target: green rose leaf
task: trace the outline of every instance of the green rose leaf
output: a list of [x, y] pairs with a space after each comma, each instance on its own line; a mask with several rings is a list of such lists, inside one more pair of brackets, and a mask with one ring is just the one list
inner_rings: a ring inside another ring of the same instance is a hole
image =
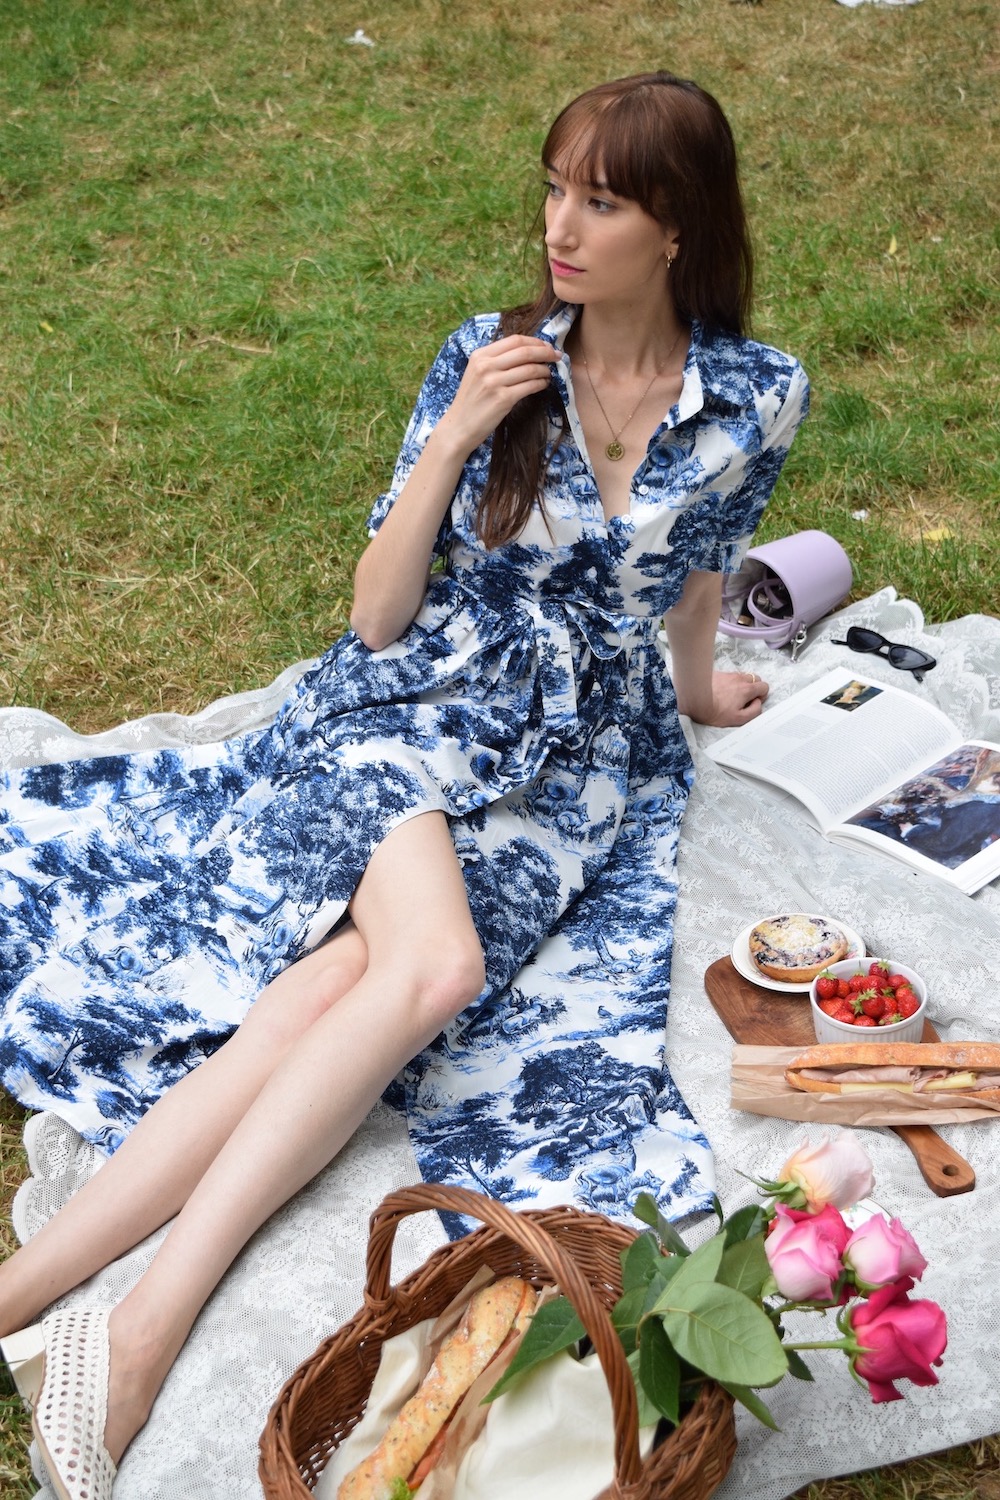
[[763, 1235], [758, 1235], [751, 1238], [739, 1240], [726, 1248], [722, 1257], [717, 1278], [721, 1282], [755, 1300], [759, 1298], [763, 1287], [771, 1275], [770, 1268], [765, 1251]]
[[571, 1303], [563, 1296], [546, 1303], [533, 1315], [528, 1329], [510, 1365], [502, 1377], [484, 1398], [484, 1404], [495, 1399], [520, 1375], [559, 1352], [579, 1342], [585, 1335], [585, 1330]]
[[682, 1273], [675, 1276], [657, 1303], [656, 1312], [662, 1319], [667, 1336], [677, 1353], [691, 1365], [721, 1382], [758, 1387], [776, 1384], [788, 1370], [788, 1357], [766, 1313], [742, 1292], [718, 1283], [685, 1279]]
[[645, 1287], [649, 1282], [664, 1259], [654, 1236], [647, 1231], [638, 1236], [621, 1256], [623, 1292], [627, 1292], [637, 1287]]
[[768, 1408], [754, 1390], [748, 1387], [726, 1382], [719, 1382], [732, 1396], [742, 1404], [766, 1426], [775, 1431], [780, 1430]]
[[636, 1348], [638, 1324], [646, 1311], [647, 1287], [643, 1285], [634, 1288], [624, 1294], [617, 1302], [612, 1310], [611, 1318], [626, 1354], [630, 1354]]
[[762, 1206], [750, 1204], [737, 1211], [725, 1222], [724, 1231], [727, 1247], [739, 1241], [748, 1239], [762, 1232], [767, 1220]]
[[688, 1255], [671, 1281], [671, 1287], [686, 1286], [696, 1283], [715, 1281], [718, 1273], [725, 1247], [724, 1238], [720, 1235], [716, 1235]]
[[687, 1262], [679, 1256], [671, 1256], [662, 1259], [660, 1265], [647, 1287], [643, 1310], [644, 1315], [654, 1310], [659, 1299], [672, 1279]]
[[659, 1412], [676, 1425], [679, 1419], [680, 1362], [666, 1335], [661, 1322], [654, 1317], [643, 1323], [638, 1352], [638, 1376], [642, 1390]]
[[636, 1390], [638, 1409], [638, 1424], [640, 1428], [651, 1426], [658, 1422], [660, 1414], [643, 1389], [639, 1376], [639, 1350], [637, 1349], [628, 1357], [627, 1362], [631, 1371]]
[[661, 1214], [655, 1201], [650, 1194], [643, 1192], [638, 1195], [632, 1209], [634, 1216], [655, 1229], [663, 1246], [672, 1253], [686, 1257], [690, 1253], [686, 1244], [672, 1224]]
[[809, 1367], [796, 1350], [790, 1348], [785, 1350], [788, 1361], [789, 1373], [795, 1378], [805, 1381], [813, 1381], [814, 1377]]

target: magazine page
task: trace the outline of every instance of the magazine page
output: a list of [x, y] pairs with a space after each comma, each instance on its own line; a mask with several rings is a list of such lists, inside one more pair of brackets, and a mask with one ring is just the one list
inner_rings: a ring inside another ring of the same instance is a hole
[[840, 842], [870, 843], [919, 869], [947, 880], [969, 894], [1000, 874], [1000, 747], [980, 742], [965, 742], [847, 819], [844, 827], [830, 834]]
[[913, 694], [876, 683], [838, 668], [709, 747], [707, 752], [715, 761], [739, 774], [755, 777], [792, 793], [805, 805], [824, 832], [878, 799], [953, 748], [962, 738], [945, 714]]

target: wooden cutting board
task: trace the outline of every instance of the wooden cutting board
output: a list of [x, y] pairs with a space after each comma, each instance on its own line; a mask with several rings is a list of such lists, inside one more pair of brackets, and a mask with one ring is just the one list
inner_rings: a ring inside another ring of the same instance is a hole
[[[739, 974], [727, 955], [711, 964], [705, 974], [705, 987], [712, 1005], [737, 1043], [749, 1045], [806, 1047], [816, 1045], [808, 997], [800, 993], [786, 994], [756, 985]], [[913, 1124], [891, 1127], [911, 1150], [926, 1181], [937, 1196], [946, 1197], [970, 1191], [975, 1187], [975, 1173], [970, 1164], [947, 1144], [931, 1125]], [[923, 1041], [939, 1041], [940, 1037], [931, 1023], [925, 1020]]]

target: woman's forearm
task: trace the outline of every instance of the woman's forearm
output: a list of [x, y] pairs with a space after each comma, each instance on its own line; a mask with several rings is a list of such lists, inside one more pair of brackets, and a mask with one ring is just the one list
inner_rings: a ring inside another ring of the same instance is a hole
[[435, 540], [456, 488], [467, 455], [462, 440], [454, 438], [444, 422], [432, 432], [407, 481], [377, 533], [362, 554], [355, 573], [351, 625], [363, 642], [375, 651], [398, 639], [415, 617], [425, 596]]
[[671, 672], [679, 711], [700, 722], [711, 722], [715, 709], [713, 678], [715, 637], [721, 610], [721, 574], [693, 571], [688, 577], [681, 599], [663, 618], [671, 654]]

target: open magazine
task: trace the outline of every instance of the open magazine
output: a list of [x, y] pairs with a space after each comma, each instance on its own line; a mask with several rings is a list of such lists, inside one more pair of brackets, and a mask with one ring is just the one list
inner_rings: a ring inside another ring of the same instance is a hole
[[836, 669], [710, 746], [707, 755], [734, 773], [769, 783], [791, 794], [805, 806], [824, 835], [837, 843], [874, 848], [914, 869], [935, 875], [970, 895], [1000, 874], [1000, 745], [965, 740], [945, 714], [913, 694]]

